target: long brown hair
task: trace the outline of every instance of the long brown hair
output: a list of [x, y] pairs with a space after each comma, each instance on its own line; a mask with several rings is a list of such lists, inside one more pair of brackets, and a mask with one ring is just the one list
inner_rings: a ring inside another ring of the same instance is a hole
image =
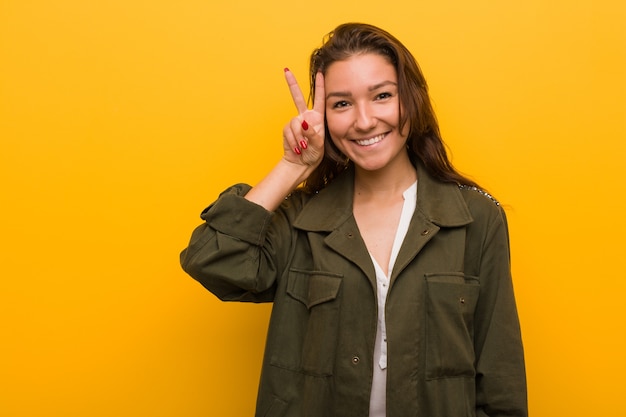
[[[398, 78], [398, 92], [401, 104], [400, 130], [409, 122], [410, 130], [407, 140], [409, 156], [413, 164], [421, 163], [433, 177], [443, 182], [477, 186], [475, 182], [461, 175], [453, 166], [448, 158], [445, 145], [441, 137], [438, 123], [431, 104], [426, 81], [414, 57], [402, 43], [389, 33], [375, 26], [359, 23], [347, 23], [339, 26], [327, 35], [321, 47], [313, 51], [310, 60], [310, 72], [311, 94], [314, 99], [315, 77], [320, 70], [323, 74], [333, 62], [345, 60], [357, 54], [374, 53], [385, 57], [395, 67]], [[321, 190], [348, 166], [348, 160], [334, 144], [326, 126], [325, 150], [323, 160], [304, 183], [304, 189], [310, 192]]]

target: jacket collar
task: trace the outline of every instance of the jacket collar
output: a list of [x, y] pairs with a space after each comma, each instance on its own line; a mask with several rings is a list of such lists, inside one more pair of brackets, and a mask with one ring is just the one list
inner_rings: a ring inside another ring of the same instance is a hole
[[[354, 189], [354, 169], [350, 167], [329, 185], [314, 196], [303, 208], [294, 223], [295, 227], [309, 231], [330, 231], [335, 230], [353, 216], [352, 209]], [[473, 221], [470, 212], [457, 185], [439, 182], [431, 177], [419, 163], [417, 167], [418, 186], [416, 211], [420, 212], [425, 219], [440, 227], [455, 227], [465, 225]]]

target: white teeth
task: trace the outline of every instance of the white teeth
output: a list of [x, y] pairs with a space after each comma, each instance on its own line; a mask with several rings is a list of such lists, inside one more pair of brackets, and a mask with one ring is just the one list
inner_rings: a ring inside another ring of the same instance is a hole
[[385, 134], [382, 134], [369, 139], [359, 140], [354, 141], [359, 145], [362, 146], [366, 146], [374, 144], [379, 142], [384, 138]]

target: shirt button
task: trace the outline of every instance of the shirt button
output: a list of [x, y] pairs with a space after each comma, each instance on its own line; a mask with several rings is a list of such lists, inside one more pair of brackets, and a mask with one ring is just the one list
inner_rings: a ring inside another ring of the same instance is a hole
[[360, 358], [358, 356], [354, 356], [351, 361], [352, 361], [353, 366], [354, 365], [356, 365], [360, 362]]

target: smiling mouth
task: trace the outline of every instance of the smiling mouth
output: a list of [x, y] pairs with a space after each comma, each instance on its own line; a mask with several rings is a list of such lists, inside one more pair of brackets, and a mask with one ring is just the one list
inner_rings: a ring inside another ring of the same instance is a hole
[[383, 140], [387, 133], [384, 133], [368, 139], [356, 140], [355, 141], [358, 145], [363, 146], [369, 146], [377, 143]]

